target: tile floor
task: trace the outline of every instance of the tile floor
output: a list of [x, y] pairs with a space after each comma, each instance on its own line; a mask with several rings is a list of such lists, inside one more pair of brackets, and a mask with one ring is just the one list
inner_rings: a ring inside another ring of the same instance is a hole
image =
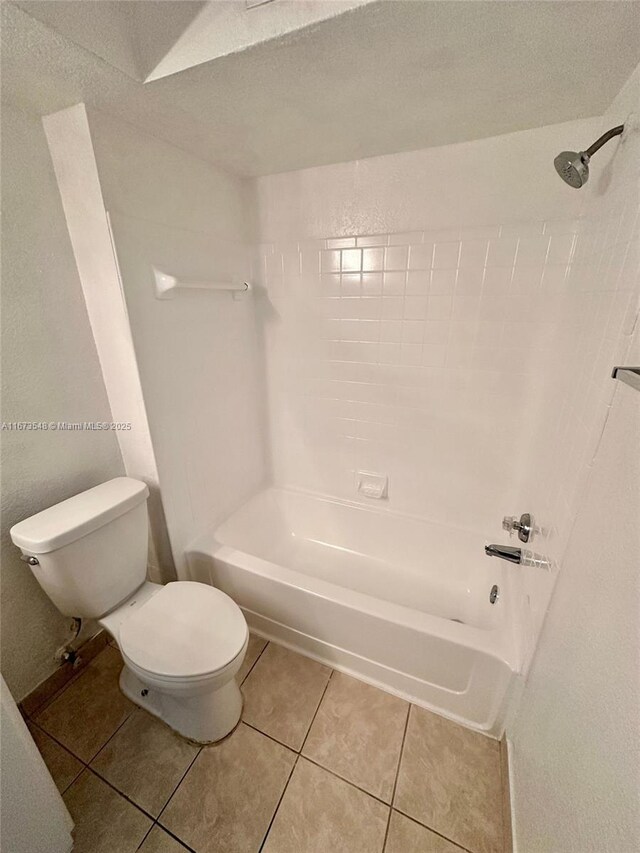
[[118, 651], [109, 645], [78, 677], [29, 719], [29, 727], [76, 823], [76, 853], [178, 853], [187, 849], [199, 853], [334, 853], [504, 853], [500, 744], [282, 647], [252, 636], [246, 660], [238, 676], [245, 699], [243, 720], [233, 734], [216, 746], [202, 748], [189, 744], [120, 694], [117, 679], [122, 664]]

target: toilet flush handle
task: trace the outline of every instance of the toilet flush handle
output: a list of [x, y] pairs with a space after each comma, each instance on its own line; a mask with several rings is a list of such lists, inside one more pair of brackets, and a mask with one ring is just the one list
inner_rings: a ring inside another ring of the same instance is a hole
[[20, 557], [21, 560], [27, 563], [31, 566], [40, 565], [38, 560], [35, 556], [23, 554]]

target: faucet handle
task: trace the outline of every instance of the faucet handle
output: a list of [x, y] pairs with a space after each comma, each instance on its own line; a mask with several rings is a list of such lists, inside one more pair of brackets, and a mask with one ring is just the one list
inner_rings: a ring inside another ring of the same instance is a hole
[[502, 528], [506, 531], [511, 535], [517, 529], [518, 519], [514, 516], [504, 516], [502, 522]]
[[502, 521], [502, 527], [505, 531], [509, 532], [510, 536], [517, 531], [519, 540], [523, 542], [528, 542], [533, 531], [532, 517], [528, 512], [521, 515], [519, 520], [513, 516], [505, 516]]

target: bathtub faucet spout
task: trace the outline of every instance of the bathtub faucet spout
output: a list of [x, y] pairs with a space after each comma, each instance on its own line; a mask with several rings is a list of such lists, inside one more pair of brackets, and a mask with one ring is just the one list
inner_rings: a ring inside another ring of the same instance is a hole
[[498, 557], [507, 561], [518, 564], [522, 563], [522, 549], [513, 547], [494, 544], [484, 546], [486, 555]]

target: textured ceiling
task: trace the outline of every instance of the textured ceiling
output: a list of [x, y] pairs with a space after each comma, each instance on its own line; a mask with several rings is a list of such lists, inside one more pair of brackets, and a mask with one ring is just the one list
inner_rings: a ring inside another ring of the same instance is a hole
[[[45, 114], [81, 101], [120, 117], [203, 158], [243, 175], [257, 175], [474, 139], [602, 113], [640, 60], [640, 2], [532, 2], [437, 2], [373, 2], [336, 17], [145, 84], [133, 78], [166, 56], [169, 24], [163, 38], [146, 45], [145, 61], [118, 42], [118, 21], [102, 28], [90, 50], [8, 3], [3, 3], [3, 90], [8, 98]], [[191, 11], [178, 18], [167, 15], [175, 37], [195, 18], [200, 4], [189, 4]], [[164, 3], [148, 3], [161, 30]]]
[[163, 0], [156, 2], [143, 0], [13, 0], [14, 4], [30, 15], [135, 79], [141, 81], [161, 78], [199, 64], [246, 49], [251, 46], [330, 18], [375, 0], [252, 0], [207, 0]]

